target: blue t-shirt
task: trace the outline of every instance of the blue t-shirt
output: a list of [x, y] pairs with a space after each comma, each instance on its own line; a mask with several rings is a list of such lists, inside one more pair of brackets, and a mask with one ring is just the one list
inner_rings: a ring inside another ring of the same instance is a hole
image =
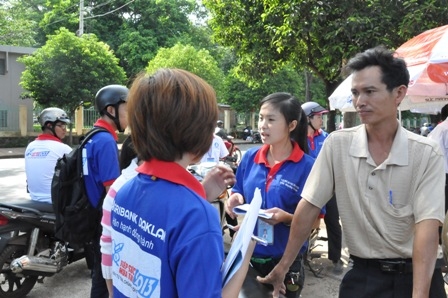
[[165, 298], [178, 297], [221, 297], [222, 275], [220, 271], [224, 256], [222, 234], [217, 210], [195, 191], [195, 187], [203, 189], [199, 182], [183, 168], [174, 163], [151, 160], [138, 168], [139, 174], [123, 186], [117, 193], [111, 215], [113, 250], [113, 260], [112, 269], [114, 292], [114, 297], [161, 297]]
[[328, 133], [320, 129], [319, 131], [315, 133], [312, 139], [312, 141], [308, 136], [308, 140], [309, 154], [316, 159], [322, 147], [324, 142], [328, 135]]
[[[296, 162], [290, 160], [286, 160], [272, 179], [266, 192], [266, 183], [268, 178], [269, 168], [263, 163], [259, 163], [255, 162], [257, 153], [264, 147], [259, 148], [252, 148], [247, 151], [243, 157], [236, 174], [236, 184], [231, 191], [242, 194], [247, 203], [251, 202], [256, 188], [261, 189], [262, 201], [261, 209], [267, 209], [277, 207], [282, 209], [289, 213], [294, 214], [297, 205], [301, 198], [301, 193], [306, 180], [314, 163], [314, 158], [305, 154]], [[274, 243], [268, 246], [256, 245], [253, 255], [255, 257], [264, 257], [279, 258], [283, 255], [289, 237], [290, 227], [281, 223], [274, 226]], [[296, 143], [294, 143], [294, 151], [299, 150], [302, 152]], [[302, 254], [307, 248], [307, 242], [301, 249]], [[254, 233], [257, 233], [257, 226]]]
[[83, 148], [83, 168], [85, 188], [89, 199], [92, 205], [96, 207], [105, 195], [105, 185], [111, 185], [115, 179], [119, 177], [120, 173], [117, 144], [113, 136], [108, 132], [98, 132], [92, 136], [92, 137]]

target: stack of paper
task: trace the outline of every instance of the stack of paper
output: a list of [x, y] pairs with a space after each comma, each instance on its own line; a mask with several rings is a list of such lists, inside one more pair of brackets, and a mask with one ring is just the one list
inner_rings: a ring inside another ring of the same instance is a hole
[[241, 267], [244, 259], [247, 253], [252, 254], [252, 251], [248, 251], [249, 246], [252, 238], [254, 229], [258, 218], [262, 202], [261, 191], [257, 188], [254, 193], [254, 197], [250, 204], [247, 204], [247, 207], [243, 221], [235, 237], [223, 266], [222, 265], [223, 287], [224, 287]]

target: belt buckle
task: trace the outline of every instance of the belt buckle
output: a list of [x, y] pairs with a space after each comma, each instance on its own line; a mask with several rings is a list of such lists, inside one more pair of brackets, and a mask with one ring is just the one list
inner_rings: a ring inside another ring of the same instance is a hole
[[405, 273], [406, 269], [406, 262], [403, 260], [399, 260], [397, 261], [379, 261], [381, 271], [386, 272], [392, 272]]

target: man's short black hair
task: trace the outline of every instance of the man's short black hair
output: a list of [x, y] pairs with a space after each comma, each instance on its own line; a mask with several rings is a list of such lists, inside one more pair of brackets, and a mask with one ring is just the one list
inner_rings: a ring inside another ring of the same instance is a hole
[[441, 112], [441, 116], [442, 120], [445, 120], [448, 116], [448, 104], [446, 104], [443, 108], [442, 106]]
[[351, 73], [362, 70], [367, 67], [374, 66], [379, 66], [382, 73], [381, 81], [387, 86], [387, 90], [391, 91], [396, 87], [403, 85], [408, 86], [410, 77], [405, 61], [401, 58], [394, 56], [395, 53], [382, 46], [378, 46], [374, 48], [366, 50], [365, 52], [359, 53], [349, 60], [343, 71], [349, 73]]

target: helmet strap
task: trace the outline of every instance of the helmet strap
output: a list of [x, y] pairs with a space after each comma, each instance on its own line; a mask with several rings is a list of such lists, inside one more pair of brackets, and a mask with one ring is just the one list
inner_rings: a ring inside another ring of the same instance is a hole
[[57, 122], [53, 122], [50, 126], [46, 126], [46, 128], [47, 128], [52, 132], [53, 136], [54, 136], [59, 139], [61, 140], [57, 135], [55, 131], [56, 123]]
[[308, 119], [308, 124], [314, 131], [318, 131], [316, 129], [312, 124], [310, 120], [313, 116], [309, 116]]
[[124, 131], [121, 127], [119, 119], [119, 104], [112, 106], [114, 107], [116, 116], [111, 115], [107, 110], [105, 110], [105, 114], [114, 122], [116, 126], [118, 131], [120, 132], [124, 132]]

